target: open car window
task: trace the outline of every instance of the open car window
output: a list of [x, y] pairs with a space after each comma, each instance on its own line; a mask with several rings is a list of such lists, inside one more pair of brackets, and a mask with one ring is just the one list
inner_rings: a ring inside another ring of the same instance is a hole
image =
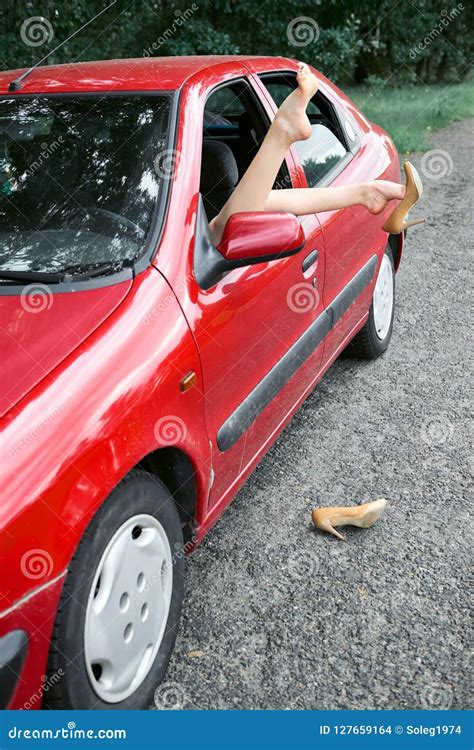
[[116, 272], [138, 259], [144, 251], [155, 208], [162, 196], [167, 166], [160, 161], [167, 141], [171, 97], [166, 94], [154, 96], [125, 96], [24, 97], [0, 99], [0, 271], [54, 273], [69, 269], [85, 270], [104, 267], [107, 273]]
[[[312, 127], [312, 134], [308, 140], [296, 142], [295, 146], [305, 174], [308, 185], [314, 187], [323, 182], [330, 174], [346, 157], [349, 152], [337, 116], [328, 100], [318, 91], [308, 105], [307, 111]], [[295, 74], [264, 74], [260, 78], [278, 108], [296, 86]]]

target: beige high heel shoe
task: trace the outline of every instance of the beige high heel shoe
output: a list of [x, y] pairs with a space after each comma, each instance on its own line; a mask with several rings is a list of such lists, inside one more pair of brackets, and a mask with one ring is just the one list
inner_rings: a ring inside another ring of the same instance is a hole
[[317, 528], [328, 532], [340, 539], [345, 540], [345, 537], [340, 534], [333, 526], [352, 525], [364, 528], [370, 527], [376, 522], [383, 512], [387, 503], [386, 499], [381, 498], [377, 500], [353, 507], [339, 507], [319, 508], [312, 510], [312, 519]]
[[423, 188], [420, 176], [414, 166], [408, 160], [403, 165], [406, 176], [406, 190], [405, 195], [399, 204], [390, 215], [383, 226], [383, 230], [392, 234], [398, 234], [407, 229], [418, 224], [426, 223], [426, 219], [418, 219], [410, 221], [406, 221], [409, 210], [419, 201], [423, 193]]

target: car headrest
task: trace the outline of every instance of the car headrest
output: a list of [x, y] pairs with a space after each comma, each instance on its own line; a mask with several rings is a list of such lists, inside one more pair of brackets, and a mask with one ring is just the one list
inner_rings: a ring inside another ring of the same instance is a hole
[[229, 146], [223, 142], [209, 139], [203, 139], [202, 162], [200, 184], [200, 189], [203, 194], [209, 193], [216, 189], [220, 191], [233, 190], [237, 184], [239, 177], [237, 164], [233, 153]]

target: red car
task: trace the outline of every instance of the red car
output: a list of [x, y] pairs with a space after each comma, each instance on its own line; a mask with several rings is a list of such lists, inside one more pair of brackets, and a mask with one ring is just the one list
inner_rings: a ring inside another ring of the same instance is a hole
[[[316, 383], [348, 344], [361, 356], [374, 359], [386, 350], [393, 330], [394, 272], [401, 259], [403, 236], [388, 236], [381, 228], [385, 218], [358, 207], [300, 218], [284, 213], [248, 213], [233, 216], [218, 249], [209, 240], [208, 223], [224, 203], [253, 156], [280, 102], [295, 85], [296, 62], [290, 59], [234, 56], [143, 59], [39, 67], [16, 85], [20, 70], [0, 73], [0, 245], [2, 492], [0, 515], [0, 706], [14, 708], [146, 708], [164, 674], [174, 645], [183, 597], [183, 555], [201, 541]], [[308, 110], [314, 135], [289, 151], [275, 187], [346, 184], [378, 178], [400, 180], [399, 158], [390, 137], [367, 119], [341, 91], [315, 70], [321, 85]]]

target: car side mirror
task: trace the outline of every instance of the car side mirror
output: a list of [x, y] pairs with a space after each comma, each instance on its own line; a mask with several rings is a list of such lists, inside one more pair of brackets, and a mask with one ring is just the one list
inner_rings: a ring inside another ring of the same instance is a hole
[[208, 220], [200, 197], [196, 227], [194, 251], [194, 275], [200, 287], [205, 290], [209, 289], [219, 281], [224, 274], [235, 268], [257, 264], [290, 256], [299, 252], [305, 244], [304, 231], [297, 217], [293, 214], [285, 212], [244, 212], [233, 214], [226, 223], [222, 237], [218, 247], [214, 246], [210, 238]]
[[222, 238], [217, 248], [227, 261], [241, 265], [248, 265], [293, 255], [301, 250], [305, 242], [305, 237], [301, 224], [295, 215], [287, 212], [242, 212], [231, 215], [225, 226]]

